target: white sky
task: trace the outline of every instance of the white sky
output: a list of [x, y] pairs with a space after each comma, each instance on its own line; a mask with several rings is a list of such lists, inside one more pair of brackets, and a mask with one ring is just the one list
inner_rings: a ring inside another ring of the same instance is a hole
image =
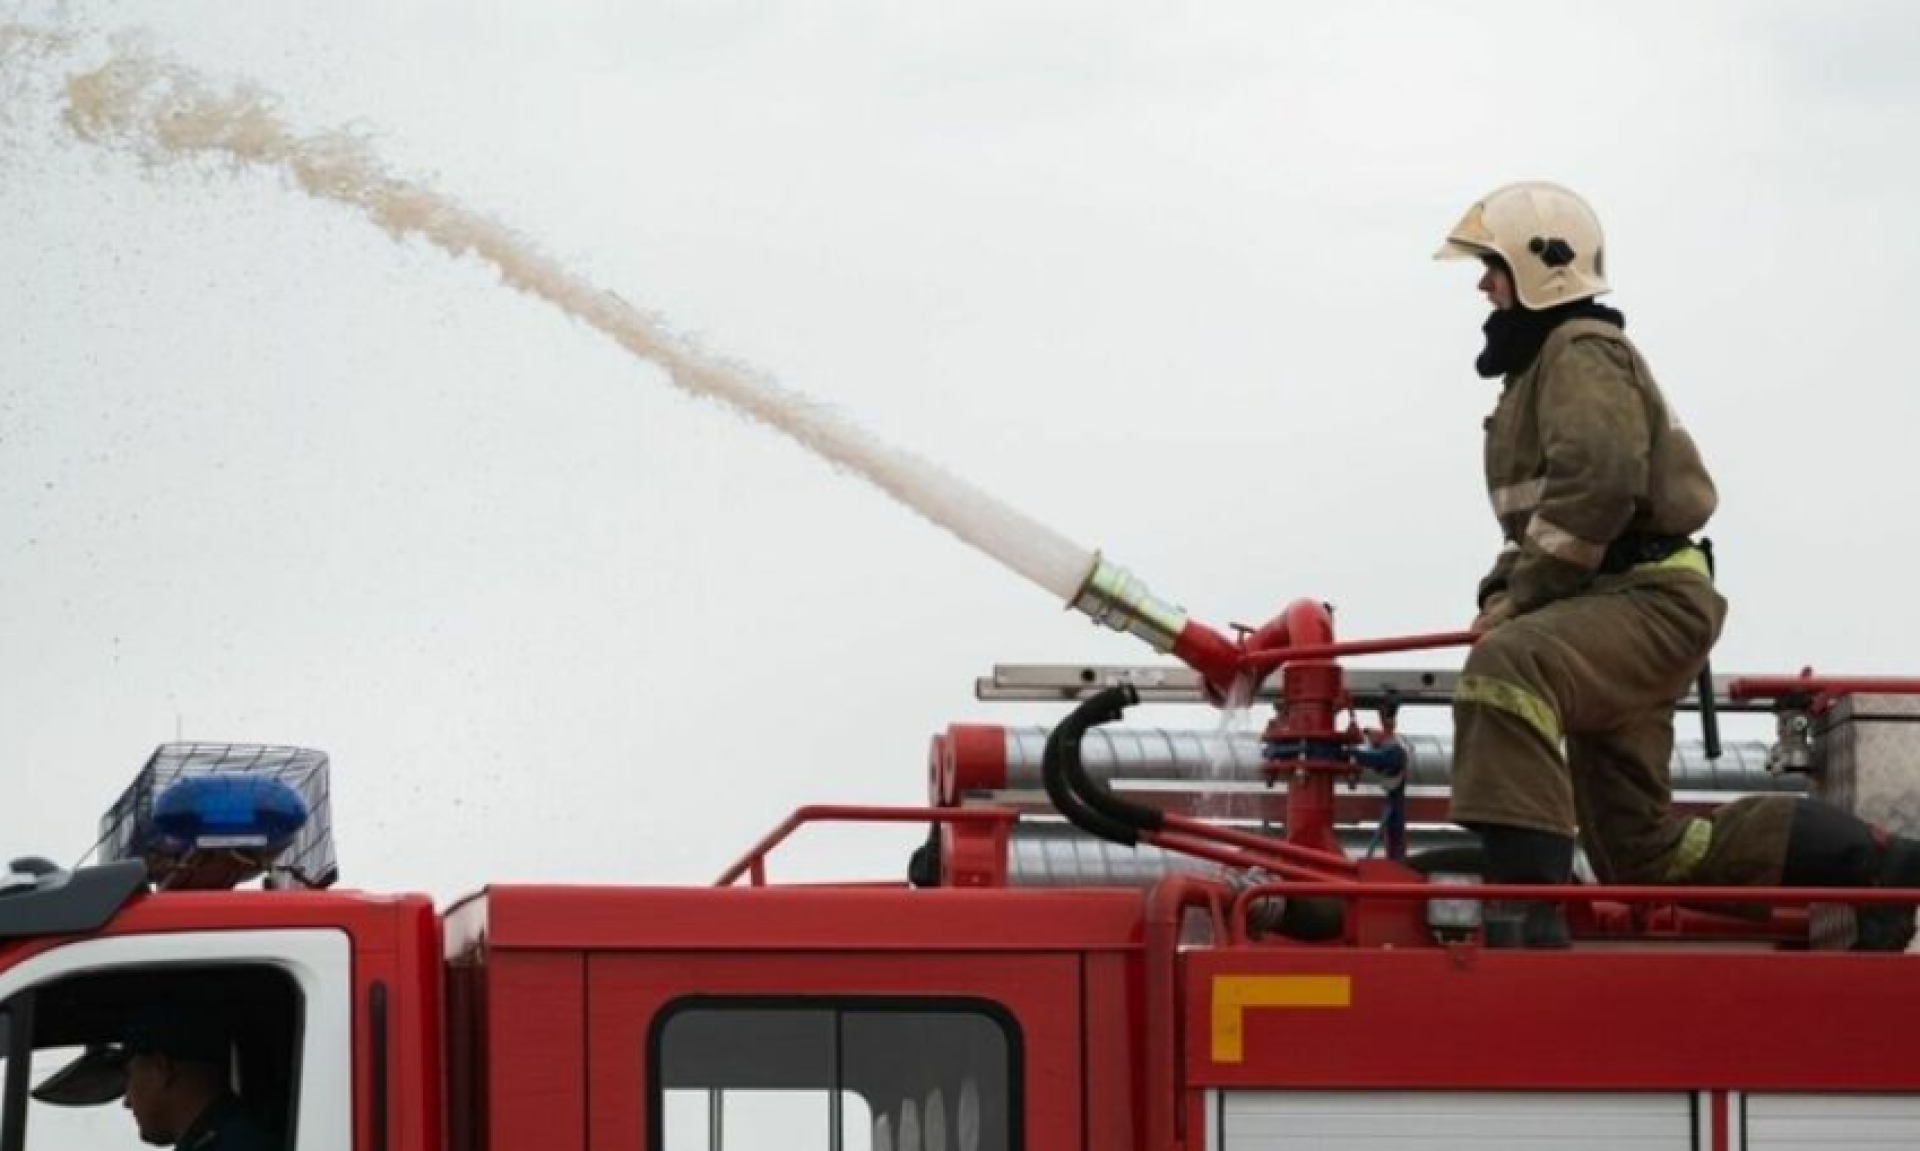
[[[11, 9], [144, 42], [222, 81], [256, 80], [305, 128], [359, 125], [394, 166], [515, 227], [585, 275], [1114, 557], [1208, 622], [1259, 621], [1297, 594], [1333, 600], [1347, 637], [1458, 628], [1497, 540], [1479, 477], [1479, 424], [1496, 391], [1470, 371], [1484, 311], [1471, 269], [1427, 258], [1468, 202], [1511, 178], [1555, 178], [1587, 193], [1608, 225], [1616, 303], [1706, 452], [1724, 496], [1714, 535], [1734, 610], [1718, 670], [1915, 672], [1904, 466], [1920, 411], [1901, 322], [1919, 264], [1920, 11], [1895, 3], [1301, 3], [428, 3], [222, 4], [177, 2]], [[451, 896], [490, 879], [704, 882], [798, 803], [922, 801], [927, 737], [952, 720], [1047, 720], [1058, 711], [976, 705], [971, 680], [995, 662], [1142, 661], [1146, 648], [1090, 627], [1002, 568], [785, 440], [664, 386], [660, 373], [490, 276], [257, 175], [154, 173], [70, 140], [0, 75], [0, 850], [72, 859], [153, 745], [170, 738], [300, 743], [333, 753], [341, 857], [350, 884]], [[897, 874], [907, 837], [811, 839], [784, 873]]]

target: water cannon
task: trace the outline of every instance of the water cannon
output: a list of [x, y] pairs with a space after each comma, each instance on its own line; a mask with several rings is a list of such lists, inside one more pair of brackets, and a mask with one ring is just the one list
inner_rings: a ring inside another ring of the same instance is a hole
[[1410, 757], [1394, 735], [1394, 703], [1381, 704], [1379, 728], [1360, 728], [1339, 659], [1343, 656], [1419, 650], [1470, 644], [1474, 634], [1463, 631], [1344, 642], [1336, 641], [1331, 606], [1310, 598], [1295, 599], [1261, 627], [1242, 631], [1237, 642], [1191, 619], [1185, 611], [1154, 596], [1138, 578], [1095, 553], [1091, 569], [1070, 605], [1100, 624], [1136, 635], [1161, 652], [1184, 661], [1200, 675], [1205, 695], [1216, 704], [1252, 700], [1264, 679], [1279, 673], [1274, 712], [1261, 737], [1266, 778], [1287, 784], [1286, 842], [1282, 845], [1246, 840], [1193, 819], [1153, 812], [1114, 799], [1078, 770], [1078, 739], [1087, 728], [1118, 719], [1140, 696], [1126, 683], [1081, 703], [1083, 709], [1057, 729], [1052, 754], [1063, 765], [1048, 775], [1048, 792], [1069, 820], [1094, 835], [1120, 843], [1172, 841], [1209, 859], [1244, 866], [1252, 860], [1276, 874], [1336, 875], [1350, 865], [1335, 833], [1335, 785], [1366, 776], [1380, 781], [1389, 794], [1389, 818], [1383, 822], [1392, 856], [1401, 855], [1404, 843], [1404, 788]]
[[1217, 631], [1191, 618], [1186, 611], [1155, 596], [1139, 578], [1095, 552], [1089, 572], [1068, 606], [1088, 616], [1094, 623], [1141, 638], [1158, 652], [1175, 656], [1200, 674], [1210, 694], [1219, 700], [1229, 699], [1242, 672], [1242, 647]]
[[1068, 605], [1098, 624], [1142, 638], [1158, 652], [1174, 656], [1198, 672], [1209, 695], [1217, 704], [1234, 697], [1234, 688], [1245, 682], [1241, 697], [1251, 699], [1252, 689], [1280, 667], [1332, 667], [1338, 684], [1336, 659], [1342, 656], [1435, 649], [1471, 644], [1473, 634], [1463, 631], [1336, 643], [1330, 606], [1312, 598], [1295, 599], [1262, 626], [1242, 633], [1238, 642], [1191, 618], [1185, 610], [1157, 597], [1135, 575], [1095, 552], [1091, 568]]

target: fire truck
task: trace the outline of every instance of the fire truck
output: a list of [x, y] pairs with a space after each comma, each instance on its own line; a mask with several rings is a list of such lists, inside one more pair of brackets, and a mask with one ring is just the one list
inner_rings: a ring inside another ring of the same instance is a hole
[[[977, 684], [983, 700], [1054, 701], [1062, 711], [1051, 727], [956, 723], [933, 737], [924, 806], [802, 808], [705, 887], [495, 885], [442, 909], [425, 896], [347, 891], [334, 884], [327, 757], [310, 749], [189, 743], [161, 746], [103, 820], [99, 863], [70, 870], [22, 858], [0, 885], [0, 1151], [133, 1145], [133, 1128], [112, 1104], [125, 1088], [127, 1020], [159, 1003], [221, 1020], [232, 1088], [279, 1146], [306, 1151], [1238, 1151], [1569, 1147], [1636, 1151], [1920, 1147], [1920, 960], [1847, 951], [1854, 907], [1914, 897], [1879, 889], [1619, 887], [1583, 881], [1548, 889], [1481, 883], [1474, 844], [1446, 825], [1447, 736], [1400, 730], [1408, 711], [1449, 701], [1452, 673], [1346, 668], [1342, 660], [1466, 643], [1460, 634], [1339, 642], [1325, 606], [1305, 599], [1235, 640], [1201, 627], [1102, 561], [1076, 607], [1179, 658], [1158, 666], [1000, 666]], [[1696, 812], [1753, 791], [1806, 792], [1905, 831], [1920, 823], [1920, 681], [1806, 674], [1708, 677], [1679, 706], [1704, 718], [1671, 762], [1676, 804]], [[775, 879], [782, 845], [797, 828], [852, 821], [927, 828], [902, 878], [800, 885]], [[1488, 949], [1482, 907], [1520, 896], [1562, 901], [1575, 939], [1566, 951]], [[1155, 728], [1123, 722], [1135, 702], [1211, 702], [1247, 692], [1259, 730]], [[1773, 716], [1773, 739], [1720, 741], [1716, 717], [1729, 710]]]

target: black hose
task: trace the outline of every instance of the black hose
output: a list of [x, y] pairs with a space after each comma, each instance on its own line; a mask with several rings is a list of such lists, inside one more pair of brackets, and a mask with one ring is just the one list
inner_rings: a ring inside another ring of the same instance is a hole
[[[1709, 660], [1703, 664], [1696, 684], [1705, 755], [1709, 762], [1717, 761], [1723, 755], [1717, 713], [1717, 702], [1711, 665]], [[1706, 559], [1710, 580], [1718, 573], [1711, 539], [1703, 538], [1697, 545]]]
[[1120, 719], [1127, 707], [1138, 702], [1138, 693], [1131, 684], [1121, 684], [1104, 690], [1085, 700], [1050, 733], [1042, 758], [1042, 781], [1057, 810], [1077, 827], [1100, 838], [1130, 846], [1138, 843], [1141, 832], [1157, 830], [1165, 822], [1160, 811], [1121, 800], [1086, 774], [1080, 752], [1082, 739], [1087, 729]]
[[1710, 662], [1703, 665], [1696, 687], [1700, 705], [1700, 717], [1705, 758], [1710, 761], [1717, 761], [1723, 751], [1717, 716], [1717, 702]]
[[1105, 816], [1090, 806], [1075, 789], [1076, 778], [1084, 775], [1080, 762], [1080, 742], [1087, 728], [1118, 718], [1127, 705], [1138, 697], [1131, 687], [1124, 687], [1124, 695], [1116, 694], [1123, 689], [1111, 688], [1087, 699], [1052, 731], [1045, 746], [1042, 759], [1042, 779], [1044, 787], [1057, 810], [1074, 825], [1100, 838], [1131, 846], [1138, 842], [1137, 833], [1128, 825]]

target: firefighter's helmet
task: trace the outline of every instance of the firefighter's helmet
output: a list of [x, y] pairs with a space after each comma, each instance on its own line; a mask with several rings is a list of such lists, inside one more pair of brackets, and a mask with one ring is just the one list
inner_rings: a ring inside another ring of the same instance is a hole
[[1588, 204], [1574, 192], [1553, 183], [1535, 181], [1511, 184], [1495, 190], [1471, 206], [1435, 254], [1436, 259], [1500, 257], [1510, 271], [1520, 304], [1530, 309], [1540, 310], [1596, 296], [1611, 290], [1605, 278], [1603, 234], [1598, 219]]

